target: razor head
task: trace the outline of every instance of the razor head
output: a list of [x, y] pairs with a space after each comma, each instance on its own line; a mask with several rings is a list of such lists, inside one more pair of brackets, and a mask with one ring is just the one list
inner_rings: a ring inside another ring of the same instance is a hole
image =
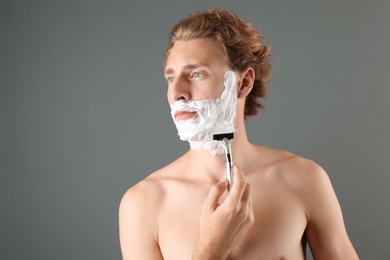
[[222, 134], [214, 134], [213, 136], [213, 140], [219, 141], [223, 141], [225, 138], [229, 140], [233, 139], [234, 135], [234, 133], [224, 133]]

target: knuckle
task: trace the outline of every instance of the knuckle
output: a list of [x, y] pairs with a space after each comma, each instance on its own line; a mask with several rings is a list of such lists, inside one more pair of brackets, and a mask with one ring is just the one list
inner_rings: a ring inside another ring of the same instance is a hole
[[236, 210], [236, 214], [237, 218], [238, 218], [242, 221], [246, 221], [250, 215], [249, 209], [247, 207], [243, 206]]
[[239, 208], [235, 205], [229, 204], [227, 206], [227, 210], [228, 214], [232, 216], [236, 216], [239, 212]]
[[238, 202], [234, 202], [236, 203], [228, 203], [227, 206], [227, 212], [232, 216], [235, 218], [238, 216], [240, 216], [242, 213], [243, 208], [242, 207], [242, 203]]
[[249, 216], [245, 210], [240, 210], [237, 215], [240, 220], [244, 222], [245, 221], [247, 220], [248, 216]]
[[251, 194], [252, 190], [252, 185], [249, 183], [245, 183], [245, 191], [249, 196]]
[[252, 193], [252, 188], [251, 184], [247, 183], [246, 182], [243, 194], [243, 199], [247, 200], [251, 200], [252, 196], [251, 197]]

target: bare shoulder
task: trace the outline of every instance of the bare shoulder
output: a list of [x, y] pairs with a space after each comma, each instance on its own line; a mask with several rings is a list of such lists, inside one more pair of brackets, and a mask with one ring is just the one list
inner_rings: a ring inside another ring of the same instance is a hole
[[266, 177], [269, 178], [285, 188], [289, 190], [309, 205], [311, 201], [309, 200], [316, 198], [315, 194], [320, 195], [332, 194], [333, 190], [328, 175], [324, 169], [314, 161], [294, 154], [287, 151], [265, 147], [261, 147], [262, 154], [265, 154], [265, 161]]
[[269, 169], [280, 177], [287, 178], [291, 178], [300, 181], [314, 181], [318, 178], [322, 178], [327, 175], [323, 168], [313, 161], [309, 159], [296, 155], [287, 151], [273, 148], [265, 147], [261, 147], [262, 151], [262, 154], [265, 154], [265, 163], [268, 169]]
[[[120, 205], [120, 210], [130, 210], [135, 209], [139, 212], [147, 213], [144, 211], [154, 211], [158, 210], [158, 205], [160, 205], [164, 197], [164, 190], [159, 180], [162, 174], [162, 169], [151, 174], [147, 177], [138, 183], [127, 190], [123, 196]], [[155, 212], [148, 212], [151, 213], [157, 213]]]
[[145, 213], [149, 213], [156, 217], [161, 206], [170, 188], [166, 184], [170, 182], [174, 178], [172, 173], [177, 171], [177, 163], [176, 161], [152, 173], [144, 179], [138, 183], [127, 190], [123, 196], [120, 205], [120, 211], [132, 210], [138, 212], [142, 215]]
[[162, 259], [158, 244], [158, 235], [159, 231], [158, 222], [159, 214], [162, 203], [163, 205], [165, 191], [159, 181], [159, 179], [163, 174], [162, 170], [159, 170], [138, 183], [125, 192], [122, 198], [119, 209], [119, 224], [120, 242], [122, 251], [123, 259]]
[[158, 211], [158, 206], [160, 203], [157, 199], [161, 197], [162, 192], [157, 182], [151, 178], [147, 177], [126, 191], [121, 200], [119, 210], [120, 231], [134, 229], [136, 227], [141, 228], [152, 237], [156, 237], [158, 231], [156, 226], [153, 225], [156, 221], [155, 217]]
[[295, 197], [301, 206], [306, 216], [307, 222], [307, 226], [305, 232], [307, 238], [313, 255], [315, 259], [359, 259], [349, 239], [344, 225], [342, 212], [328, 175], [323, 168], [313, 161], [293, 154], [285, 151], [269, 148], [264, 148], [268, 155], [268, 166], [267, 177], [273, 180], [273, 187], [282, 187], [283, 192], [290, 197]]

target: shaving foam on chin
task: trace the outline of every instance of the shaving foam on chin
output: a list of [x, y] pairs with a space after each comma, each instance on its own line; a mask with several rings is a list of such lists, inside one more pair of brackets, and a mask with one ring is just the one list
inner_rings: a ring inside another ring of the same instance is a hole
[[[224, 88], [219, 98], [215, 100], [211, 99], [204, 100], [188, 101], [180, 100], [171, 105], [171, 114], [178, 131], [181, 140], [188, 141], [192, 149], [204, 150], [208, 151], [213, 155], [224, 154], [224, 149], [220, 142], [213, 140], [213, 135], [223, 133], [232, 133], [238, 131], [235, 127], [234, 120], [236, 113], [237, 94], [236, 81], [236, 74], [232, 71], [227, 71], [224, 75]], [[197, 112], [198, 116], [187, 120], [183, 120], [176, 122], [174, 116], [176, 111], [180, 111]]]

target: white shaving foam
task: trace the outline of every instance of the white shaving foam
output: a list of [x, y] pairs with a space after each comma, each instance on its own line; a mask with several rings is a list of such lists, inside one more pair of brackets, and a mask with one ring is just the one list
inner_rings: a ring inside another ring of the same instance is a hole
[[[171, 105], [171, 114], [178, 131], [181, 140], [188, 141], [193, 149], [209, 151], [212, 155], [222, 154], [224, 153], [224, 149], [220, 142], [213, 140], [213, 134], [232, 133], [238, 131], [235, 127], [234, 120], [236, 113], [237, 94], [236, 79], [236, 74], [232, 71], [227, 71], [224, 75], [224, 88], [219, 98], [215, 100], [211, 99], [204, 100], [186, 101], [180, 100]], [[198, 117], [185, 120], [175, 121], [175, 112], [177, 111], [197, 112]]]

